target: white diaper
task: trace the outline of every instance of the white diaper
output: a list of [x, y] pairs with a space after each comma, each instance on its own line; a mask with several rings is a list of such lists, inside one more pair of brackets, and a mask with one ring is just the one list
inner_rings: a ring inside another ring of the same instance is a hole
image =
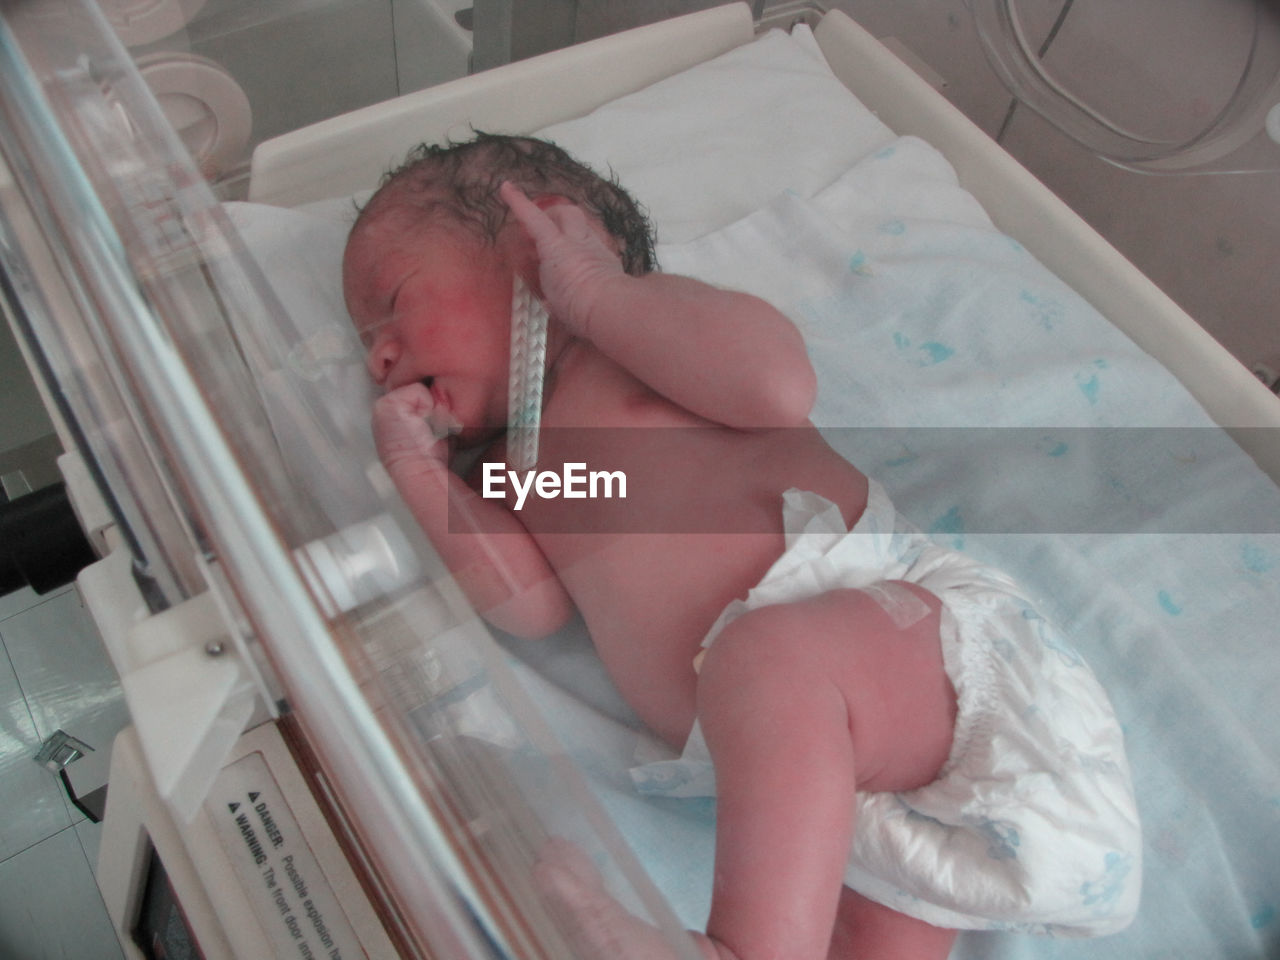
[[[1100, 935], [1122, 929], [1136, 915], [1141, 885], [1140, 829], [1121, 732], [1108, 699], [1089, 668], [1005, 574], [938, 546], [899, 517], [882, 488], [871, 480], [868, 507], [851, 531], [845, 529], [838, 507], [816, 494], [791, 489], [784, 495], [785, 551], [746, 598], [729, 604], [704, 641], [707, 647], [730, 621], [752, 609], [806, 598], [838, 588], [868, 588], [887, 580], [905, 580], [926, 587], [944, 602], [941, 636], [945, 667], [959, 697], [952, 752], [937, 780], [920, 789], [902, 793], [859, 794], [856, 831], [845, 881], [851, 889], [901, 912], [945, 928], [1012, 930], [1067, 936]], [[714, 775], [702, 732], [696, 724], [680, 758], [634, 767], [632, 777], [643, 793], [683, 797], [715, 795]]]

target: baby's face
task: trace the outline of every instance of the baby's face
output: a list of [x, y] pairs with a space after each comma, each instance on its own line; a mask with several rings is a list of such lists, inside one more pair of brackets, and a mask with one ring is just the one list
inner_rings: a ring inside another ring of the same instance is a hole
[[373, 379], [388, 391], [417, 381], [427, 383], [437, 406], [444, 406], [464, 428], [463, 438], [479, 437], [506, 425], [513, 271], [503, 243], [489, 247], [457, 228], [410, 229], [386, 215], [359, 225], [348, 242], [343, 265], [344, 291], [348, 310], [367, 349], [367, 365]]

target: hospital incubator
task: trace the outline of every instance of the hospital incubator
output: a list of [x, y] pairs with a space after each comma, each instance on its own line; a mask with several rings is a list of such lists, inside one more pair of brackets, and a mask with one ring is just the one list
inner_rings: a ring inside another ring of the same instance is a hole
[[[66, 451], [60, 463], [79, 524], [99, 559], [77, 581], [121, 679], [133, 723], [115, 743], [98, 879], [127, 957], [587, 958], [540, 892], [535, 870], [545, 845], [563, 837], [586, 852], [625, 909], [666, 934], [674, 957], [698, 957], [680, 922], [543, 718], [490, 634], [377, 467], [365, 407], [333, 402], [369, 390], [355, 332], [295, 314], [276, 294], [223, 205], [248, 195], [252, 152], [282, 133], [611, 29], [610, 4], [556, 20], [538, 11], [590, 5], [331, 0], [38, 0], [0, 4], [0, 293]], [[1280, 48], [1266, 4], [1248, 4], [1247, 51], [1231, 88], [1197, 130], [1150, 134], [1098, 113], [1039, 62], [1020, 3], [970, 0], [988, 53], [1016, 95], [1114, 162], [1154, 172], [1280, 170]], [[301, 174], [264, 164], [260, 190], [282, 204], [349, 196], [350, 136], [376, 155], [381, 142], [333, 127], [333, 155], [313, 150]], [[512, 313], [529, 348], [511, 370], [517, 437], [535, 446], [544, 315], [517, 289]], [[562, 118], [539, 98], [550, 72], [495, 81], [481, 116], [526, 111], [525, 130]], [[694, 64], [729, 45], [662, 33], [645, 43]], [[315, 70], [282, 80], [272, 51], [311, 42]], [[749, 12], [784, 23], [816, 14], [817, 5], [781, 3]], [[626, 46], [626, 82], [637, 88], [653, 57]], [[389, 167], [399, 156], [368, 155], [358, 172]], [[610, 63], [612, 46], [576, 62]], [[602, 67], [599, 99], [612, 95]]]

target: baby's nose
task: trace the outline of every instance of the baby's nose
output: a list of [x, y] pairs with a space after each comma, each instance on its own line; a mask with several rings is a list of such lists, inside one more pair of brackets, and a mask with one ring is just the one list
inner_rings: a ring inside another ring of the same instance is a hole
[[393, 339], [384, 337], [377, 340], [368, 352], [366, 359], [366, 366], [373, 380], [380, 385], [385, 382], [400, 356], [400, 349], [398, 345]]

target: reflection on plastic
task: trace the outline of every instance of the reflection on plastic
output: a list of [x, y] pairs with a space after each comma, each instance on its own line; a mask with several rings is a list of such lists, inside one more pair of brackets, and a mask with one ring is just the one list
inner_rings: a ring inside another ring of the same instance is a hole
[[324, 612], [329, 616], [352, 610], [364, 602], [395, 592], [411, 584], [421, 576], [421, 568], [413, 549], [390, 517], [385, 515], [364, 523], [354, 524], [324, 538], [310, 542], [297, 550], [303, 571], [315, 596], [331, 606]]

